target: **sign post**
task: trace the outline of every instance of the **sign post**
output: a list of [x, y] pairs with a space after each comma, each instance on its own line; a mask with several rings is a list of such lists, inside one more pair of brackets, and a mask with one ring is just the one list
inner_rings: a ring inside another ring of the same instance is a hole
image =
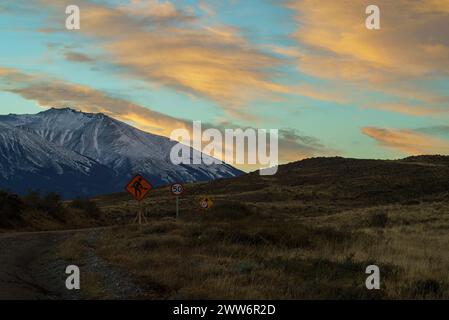
[[128, 192], [139, 202], [139, 208], [137, 216], [135, 220], [138, 222], [140, 229], [142, 224], [142, 218], [146, 223], [146, 218], [144, 215], [144, 207], [142, 201], [148, 193], [152, 188], [152, 185], [148, 181], [138, 174], [134, 178], [130, 180], [125, 189]]
[[180, 183], [175, 183], [171, 185], [170, 190], [173, 195], [176, 196], [176, 217], [178, 220], [179, 216], [179, 196], [183, 194], [184, 192], [184, 186]]

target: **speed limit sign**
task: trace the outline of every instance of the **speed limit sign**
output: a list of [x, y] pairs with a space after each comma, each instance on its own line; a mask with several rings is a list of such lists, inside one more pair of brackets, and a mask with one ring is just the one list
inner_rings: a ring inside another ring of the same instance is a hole
[[183, 194], [184, 192], [184, 188], [182, 184], [178, 183], [175, 183], [171, 185], [170, 190], [173, 195], [176, 196], [176, 216], [178, 219], [179, 215], [179, 196]]
[[184, 188], [182, 184], [178, 183], [173, 183], [175, 184], [172, 184], [170, 189], [172, 194], [176, 196], [179, 196], [183, 194], [184, 192]]

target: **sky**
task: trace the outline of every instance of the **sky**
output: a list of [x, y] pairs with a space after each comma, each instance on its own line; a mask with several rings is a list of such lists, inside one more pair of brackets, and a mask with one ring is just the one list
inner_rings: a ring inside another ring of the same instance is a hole
[[[360, 158], [393, 159], [420, 154], [449, 154], [449, 0], [322, 0], [81, 0], [19, 0], [15, 1], [0, 1], [0, 114], [36, 113], [50, 107], [70, 107], [87, 112], [102, 112], [146, 131], [167, 136], [176, 128], [189, 127], [193, 121], [201, 121], [210, 127], [279, 129], [279, 154], [281, 163], [317, 156], [339, 156]], [[375, 3], [380, 9], [381, 30], [369, 30], [365, 27], [366, 7]], [[78, 5], [81, 15], [81, 30], [66, 30], [67, 5]]]

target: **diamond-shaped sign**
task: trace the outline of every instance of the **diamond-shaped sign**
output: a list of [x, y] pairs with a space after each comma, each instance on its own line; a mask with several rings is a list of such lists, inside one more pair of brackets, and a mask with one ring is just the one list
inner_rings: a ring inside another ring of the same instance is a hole
[[140, 175], [137, 175], [127, 184], [126, 189], [136, 200], [140, 201], [144, 199], [148, 192], [152, 189], [152, 185], [145, 179]]

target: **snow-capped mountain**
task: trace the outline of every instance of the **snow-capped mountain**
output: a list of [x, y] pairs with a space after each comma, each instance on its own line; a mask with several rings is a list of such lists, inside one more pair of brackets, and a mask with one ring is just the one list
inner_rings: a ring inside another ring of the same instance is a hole
[[[136, 173], [141, 173], [155, 185], [162, 185], [177, 181], [184, 182], [204, 181], [241, 175], [240, 171], [227, 164], [201, 165], [173, 165], [169, 158], [171, 147], [177, 143], [168, 138], [144, 132], [129, 125], [100, 113], [96, 114], [79, 112], [69, 108], [59, 109], [52, 109], [32, 115], [10, 115], [0, 116], [0, 135], [2, 139], [2, 147], [9, 148], [2, 151], [3, 155], [0, 162], [0, 176], [6, 176], [17, 169], [14, 163], [2, 162], [6, 157], [19, 159], [23, 156], [33, 159], [33, 156], [18, 152], [17, 148], [7, 147], [13, 144], [8, 140], [14, 136], [17, 141], [14, 145], [30, 150], [36, 144], [40, 152], [36, 152], [40, 160], [38, 168], [44, 168], [60, 176], [65, 176], [65, 172], [61, 172], [61, 163], [67, 162], [66, 167], [72, 168], [76, 161], [81, 175], [89, 168], [99, 165], [109, 170], [113, 178], [108, 178], [106, 184], [110, 188], [104, 192], [121, 191], [125, 183]], [[30, 173], [34, 163], [31, 159], [26, 168]], [[64, 158], [59, 163], [59, 158]], [[192, 153], [198, 152], [192, 149]], [[4, 169], [9, 166], [9, 170]], [[81, 163], [85, 164], [84, 168]]]
[[109, 192], [113, 191], [112, 187], [102, 185], [102, 181], [114, 179], [114, 172], [109, 168], [95, 161], [70, 150], [62, 148], [33, 134], [0, 122], [0, 187], [19, 193], [23, 193], [35, 189], [58, 192], [65, 197], [81, 194]]

